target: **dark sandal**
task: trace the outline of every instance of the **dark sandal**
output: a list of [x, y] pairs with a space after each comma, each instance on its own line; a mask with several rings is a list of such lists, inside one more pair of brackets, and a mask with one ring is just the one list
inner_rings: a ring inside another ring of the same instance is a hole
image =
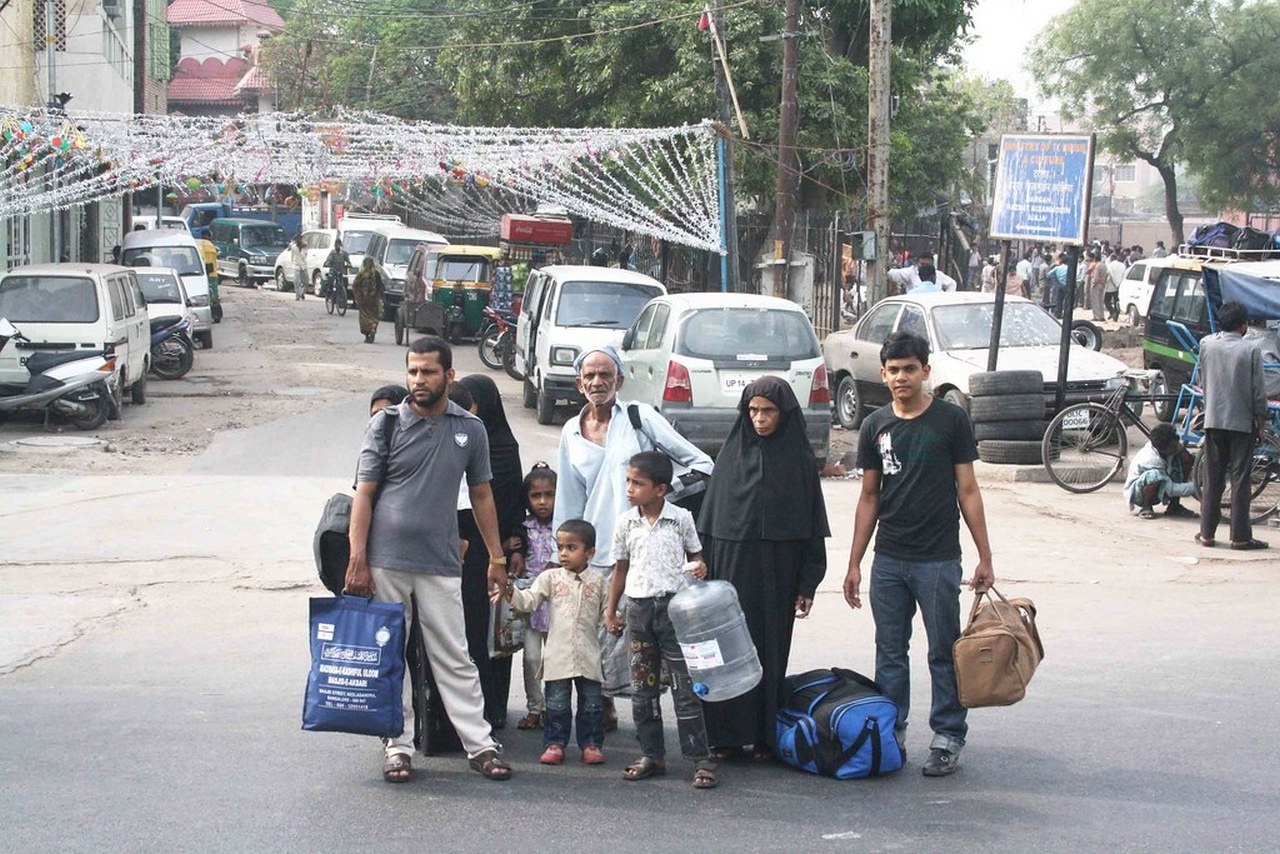
[[623, 770], [623, 779], [630, 781], [637, 781], [666, 774], [665, 760], [645, 756], [637, 760]]
[[1261, 550], [1269, 547], [1267, 542], [1256, 539], [1251, 539], [1243, 542], [1231, 541], [1230, 548], [1234, 550]]
[[490, 780], [499, 781], [504, 781], [509, 779], [511, 775], [511, 768], [501, 758], [497, 750], [492, 748], [481, 752], [475, 757], [469, 760], [470, 767]]
[[518, 730], [530, 730], [541, 729], [543, 725], [540, 713], [531, 712], [519, 720], [516, 725]]
[[1203, 547], [1212, 548], [1216, 546], [1216, 541], [1210, 538], [1205, 538], [1201, 535], [1197, 533], [1195, 536], [1195, 541]]
[[695, 771], [692, 781], [693, 788], [698, 789], [712, 789], [717, 787], [718, 783], [714, 768], [703, 766], [699, 766]]
[[1143, 507], [1138, 514], [1138, 518], [1149, 520], [1155, 518], [1155, 514], [1152, 508]]
[[1164, 511], [1163, 515], [1167, 517], [1174, 518], [1199, 519], [1199, 514], [1189, 508], [1179, 505], [1170, 507]]
[[386, 757], [383, 768], [383, 776], [385, 781], [391, 783], [404, 783], [409, 781], [412, 775], [411, 758], [408, 754], [396, 753]]

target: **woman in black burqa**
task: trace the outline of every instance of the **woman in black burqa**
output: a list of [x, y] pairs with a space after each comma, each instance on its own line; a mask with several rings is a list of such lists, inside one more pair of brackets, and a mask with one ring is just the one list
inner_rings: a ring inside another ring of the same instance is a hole
[[[463, 561], [462, 594], [469, 652], [478, 667], [485, 708], [484, 716], [497, 730], [505, 727], [510, 686], [512, 661], [510, 657], [490, 658], [488, 653], [491, 606], [487, 590], [488, 554], [471, 513], [459, 513], [460, 536], [469, 543]], [[512, 560], [512, 538], [522, 538], [525, 513], [522, 484], [523, 476], [518, 443], [508, 423], [497, 386], [488, 376], [470, 375], [457, 381], [471, 393], [477, 415], [485, 425], [489, 442], [492, 477], [491, 485], [497, 514], [500, 538], [508, 552], [507, 559]]]
[[740, 399], [738, 417], [720, 453], [697, 526], [711, 578], [726, 580], [734, 585], [763, 668], [762, 683], [743, 696], [726, 701], [703, 704], [709, 742], [721, 759], [740, 757], [749, 744], [754, 758], [771, 757], [775, 743], [775, 716], [785, 697], [785, 679], [795, 618], [807, 617], [817, 588], [826, 572], [825, 538], [830, 534], [816, 459], [807, 440], [803, 411], [787, 381], [768, 375], [747, 386]]

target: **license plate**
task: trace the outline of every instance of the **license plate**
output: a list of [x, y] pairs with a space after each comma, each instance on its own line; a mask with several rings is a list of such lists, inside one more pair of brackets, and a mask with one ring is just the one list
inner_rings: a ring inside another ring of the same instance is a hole
[[1075, 430], [1088, 429], [1090, 412], [1083, 409], [1067, 413], [1062, 422], [1062, 428], [1068, 430]]
[[727, 394], [736, 395], [740, 395], [743, 389], [756, 380], [760, 378], [761, 374], [754, 373], [726, 372], [721, 372], [721, 380], [722, 390]]

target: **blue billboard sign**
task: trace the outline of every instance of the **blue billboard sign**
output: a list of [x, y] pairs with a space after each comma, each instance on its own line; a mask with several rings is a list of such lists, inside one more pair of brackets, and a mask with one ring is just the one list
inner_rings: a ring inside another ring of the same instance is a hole
[[1092, 135], [1044, 134], [1005, 134], [1001, 139], [991, 218], [990, 236], [1001, 239], [1046, 241], [1083, 246], [1086, 239], [1091, 190], [1094, 140]]

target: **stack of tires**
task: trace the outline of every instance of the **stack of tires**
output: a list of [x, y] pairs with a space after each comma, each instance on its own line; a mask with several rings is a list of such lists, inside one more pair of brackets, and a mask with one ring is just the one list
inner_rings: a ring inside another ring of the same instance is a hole
[[1046, 426], [1045, 415], [1044, 380], [1041, 372], [1032, 370], [1008, 370], [971, 374], [970, 379], [970, 416], [978, 446], [979, 459], [996, 464], [1042, 464], [1041, 445]]

